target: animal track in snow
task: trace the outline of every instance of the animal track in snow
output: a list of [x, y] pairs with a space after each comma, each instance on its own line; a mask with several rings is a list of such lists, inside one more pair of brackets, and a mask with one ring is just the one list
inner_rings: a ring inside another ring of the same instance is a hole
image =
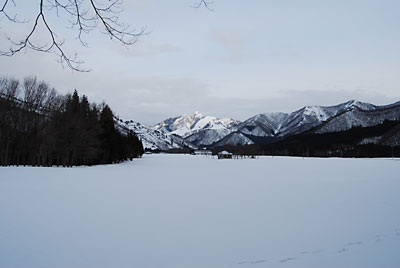
[[289, 257], [284, 259], [283, 259], [278, 262], [283, 263], [291, 261], [296, 260], [296, 258]]
[[358, 242], [350, 242], [345, 245], [347, 246], [353, 246], [360, 245], [363, 243], [360, 241], [356, 241]]
[[400, 236], [400, 228], [396, 228], [395, 230], [394, 228], [395, 236]]
[[259, 260], [250, 262], [252, 264], [258, 264], [263, 263], [266, 261], [264, 260]]
[[379, 243], [383, 241], [383, 237], [384, 239], [385, 235], [376, 235], [375, 238], [375, 243]]
[[[351, 249], [355, 249], [354, 247], [360, 246], [365, 244], [374, 243], [380, 243], [385, 241], [388, 236], [387, 234], [378, 234], [374, 236], [372, 241], [354, 241], [346, 243], [343, 247], [336, 251], [336, 253], [341, 254], [350, 253]], [[307, 256], [305, 255], [309, 256], [313, 254], [318, 254], [323, 252], [326, 250], [320, 249], [316, 250], [306, 250], [300, 251], [299, 250], [298, 255]], [[237, 264], [259, 264], [264, 263], [267, 261], [265, 260], [258, 260], [256, 261], [252, 261], [240, 262]], [[292, 257], [288, 257], [277, 261], [282, 264], [288, 262], [296, 260], [298, 258]], [[394, 228], [390, 236], [393, 236], [400, 237], [400, 228]], [[329, 251], [331, 250], [325, 249]]]
[[258, 260], [254, 261], [246, 261], [238, 262], [238, 265], [249, 264], [260, 264], [266, 262], [266, 260]]

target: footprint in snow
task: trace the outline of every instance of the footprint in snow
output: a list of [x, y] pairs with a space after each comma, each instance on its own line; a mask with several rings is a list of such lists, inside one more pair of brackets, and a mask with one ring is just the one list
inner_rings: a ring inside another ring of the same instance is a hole
[[346, 244], [346, 246], [353, 246], [360, 245], [363, 243], [360, 241], [356, 241], [358, 242], [351, 242]]
[[282, 263], [285, 263], [291, 261], [296, 260], [296, 258], [295, 258], [290, 257], [283, 259], [278, 262]]
[[375, 243], [379, 243], [382, 242], [385, 235], [376, 235], [375, 238]]
[[238, 265], [249, 264], [260, 264], [266, 262], [266, 260], [258, 260], [254, 261], [246, 261], [238, 262]]
[[321, 249], [317, 249], [319, 250], [307, 251], [301, 251], [300, 253], [301, 255], [314, 254], [318, 254], [323, 252], [325, 250]]
[[258, 261], [253, 261], [249, 263], [251, 264], [258, 264], [263, 263], [266, 261], [264, 260], [256, 260]]

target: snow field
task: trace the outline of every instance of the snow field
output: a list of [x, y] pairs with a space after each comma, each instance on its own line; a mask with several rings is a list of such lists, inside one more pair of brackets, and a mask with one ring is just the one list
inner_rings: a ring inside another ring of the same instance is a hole
[[269, 157], [239, 160], [220, 160], [199, 156], [162, 154], [158, 155], [146, 155], [141, 159], [116, 165], [70, 168], [44, 168], [18, 167], [0, 168], [0, 267], [147, 267], [151, 268], [276, 267], [400, 267], [400, 161], [388, 159], [329, 159]]

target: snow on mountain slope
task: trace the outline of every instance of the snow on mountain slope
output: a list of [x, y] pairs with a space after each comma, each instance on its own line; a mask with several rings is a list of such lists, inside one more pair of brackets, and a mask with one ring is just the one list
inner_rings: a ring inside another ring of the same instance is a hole
[[213, 146], [217, 147], [219, 146], [230, 145], [237, 146], [254, 144], [254, 142], [252, 140], [242, 133], [238, 132], [233, 132], [222, 139], [213, 144]]
[[193, 114], [185, 114], [181, 116], [173, 118], [170, 118], [152, 127], [155, 130], [159, 130], [165, 133], [169, 133], [178, 135], [185, 138], [197, 132], [204, 130], [211, 130], [209, 129], [218, 130], [226, 130], [230, 128], [240, 122], [232, 119], [222, 118], [218, 118], [210, 116], [203, 116], [200, 112], [196, 112]]
[[350, 109], [342, 113], [335, 116], [329, 120], [318, 129], [315, 133], [324, 133], [338, 131], [344, 131], [356, 126], [360, 126], [365, 127], [374, 126], [382, 123], [386, 120], [400, 120], [400, 103], [386, 106], [375, 106], [375, 109], [371, 110], [364, 110], [357, 106]]
[[[378, 106], [368, 103], [358, 101], [354, 100], [352, 100], [345, 103], [344, 104], [345, 107], [348, 108], [356, 107], [362, 110], [368, 111], [369, 110], [373, 110], [384, 106]], [[388, 107], [392, 105], [387, 105]]]
[[291, 113], [269, 113], [259, 114], [241, 122], [231, 119], [204, 116], [198, 112], [168, 119], [152, 127], [148, 127], [133, 121], [124, 123], [126, 128], [134, 131], [142, 141], [145, 148], [166, 150], [176, 148], [193, 148], [210, 146], [239, 145], [252, 144], [260, 138], [277, 138], [312, 130], [318, 133], [323, 133], [347, 130], [355, 126], [372, 126], [380, 124], [385, 120], [400, 120], [400, 102], [382, 106], [352, 100], [347, 102], [333, 106], [306, 106]]
[[337, 105], [331, 106], [306, 106], [301, 109], [294, 112], [289, 115], [283, 123], [276, 136], [283, 136], [297, 134], [308, 130], [321, 124], [331, 118], [339, 114], [341, 114], [347, 111], [357, 109], [362, 109], [366, 111], [376, 109], [376, 106], [371, 104], [353, 100]]
[[283, 137], [289, 135], [298, 134], [316, 127], [324, 125], [318, 132], [321, 133], [346, 130], [354, 126], [371, 126], [379, 124], [386, 120], [392, 120], [399, 119], [400, 115], [400, 109], [395, 108], [400, 106], [400, 102], [384, 106], [378, 106], [371, 104], [353, 100], [334, 106], [306, 106], [289, 114], [283, 113], [268, 113], [256, 115], [233, 127], [233, 132], [243, 134], [241, 135], [236, 135], [234, 140], [224, 138], [214, 144], [223, 145], [231, 144], [228, 142], [233, 142], [237, 144], [248, 144], [248, 140], [251, 140], [252, 136], [257, 137]]
[[198, 131], [185, 138], [185, 140], [199, 147], [203, 147], [211, 145], [215, 142], [223, 138], [231, 133], [232, 132], [228, 129], [207, 129], [199, 131]]
[[[302, 132], [308, 130], [326, 120], [342, 109], [347, 109], [344, 107], [337, 107], [307, 106], [289, 114], [283, 113], [271, 113], [259, 114], [246, 120], [242, 123], [234, 127], [235, 132], [243, 135], [235, 135], [235, 140], [227, 139], [220, 140], [215, 144], [222, 145], [232, 144], [229, 142], [234, 142], [237, 144], [249, 144], [250, 136], [261, 137], [278, 137]], [[239, 139], [244, 139], [240, 141]]]
[[289, 114], [283, 113], [269, 113], [257, 115], [247, 120], [238, 127], [237, 131], [249, 135], [262, 137], [265, 136], [284, 136], [290, 134], [295, 134], [300, 133], [318, 125], [332, 117], [342, 112], [356, 108], [367, 110], [371, 110], [376, 109], [376, 106], [370, 104], [352, 100], [345, 103], [333, 106], [306, 106]]
[[341, 107], [333, 106], [335, 107], [310, 106], [306, 106], [301, 109], [291, 113], [282, 124], [280, 129], [277, 131], [276, 136], [285, 136], [291, 134], [295, 134], [300, 133], [318, 125], [325, 121], [332, 116], [339, 112]]
[[167, 133], [165, 133], [159, 130], [154, 130], [137, 122], [131, 120], [124, 122], [119, 121], [119, 126], [122, 131], [126, 131], [130, 130], [134, 131], [139, 138], [142, 142], [145, 149], [157, 150], [163, 150], [185, 148], [189, 148], [196, 149], [196, 146], [194, 146], [180, 137]]
[[181, 116], [173, 118], [170, 118], [158, 124], [153, 127], [154, 130], [158, 130], [167, 133], [171, 133], [176, 134], [183, 137], [186, 135], [184, 134], [190, 133], [192, 128], [199, 120], [203, 118], [203, 117], [200, 113], [196, 112], [194, 114], [188, 115], [190, 114], [185, 114]]
[[282, 123], [286, 120], [288, 114], [282, 113], [268, 113], [264, 114], [259, 114], [248, 119], [242, 123], [234, 127], [235, 131], [240, 132], [244, 134], [255, 136], [271, 136], [275, 135], [280, 128]]

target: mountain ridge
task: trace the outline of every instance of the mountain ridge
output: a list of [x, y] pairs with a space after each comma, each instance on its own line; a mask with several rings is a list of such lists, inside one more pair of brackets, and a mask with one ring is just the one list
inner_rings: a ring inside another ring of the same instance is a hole
[[318, 134], [347, 130], [356, 126], [368, 127], [380, 124], [387, 120], [400, 120], [400, 101], [385, 105], [376, 105], [355, 100], [351, 100], [346, 102], [330, 106], [308, 105], [289, 113], [278, 112], [257, 114], [243, 121], [227, 118], [220, 118], [212, 116], [205, 116], [198, 112], [169, 118], [153, 126], [145, 126], [138, 123], [129, 123], [127, 127], [135, 132], [144, 142], [144, 147], [153, 150], [157, 149], [162, 150], [185, 148], [193, 149], [206, 147], [210, 148], [218, 146], [231, 145], [236, 146], [254, 144], [260, 140], [271, 141], [289, 136], [312, 131]]

